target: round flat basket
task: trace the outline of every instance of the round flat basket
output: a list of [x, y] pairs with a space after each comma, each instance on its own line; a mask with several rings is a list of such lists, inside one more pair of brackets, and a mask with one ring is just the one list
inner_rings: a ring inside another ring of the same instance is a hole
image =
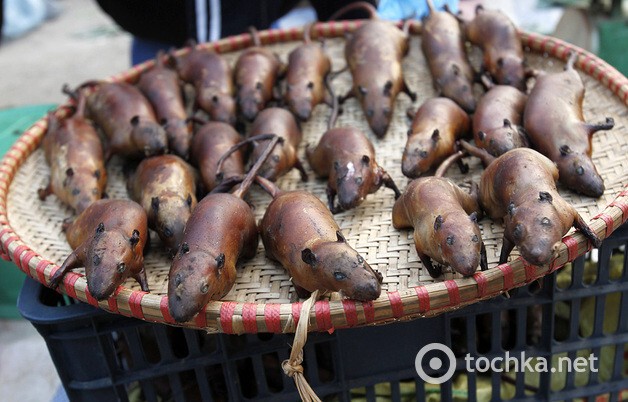
[[[507, 264], [498, 265], [503, 232], [501, 223], [484, 218], [480, 223], [488, 254], [489, 269], [465, 278], [446, 268], [442, 278], [433, 279], [422, 266], [414, 247], [412, 231], [394, 229], [392, 225], [393, 192], [383, 188], [369, 196], [358, 208], [334, 215], [349, 244], [383, 275], [383, 292], [377, 300], [364, 303], [345, 299], [335, 293], [325, 295], [313, 305], [308, 322], [308, 331], [324, 331], [435, 315], [483, 300], [531, 282], [557, 269], [590, 249], [590, 244], [579, 232], [571, 231], [564, 237], [557, 257], [547, 266], [532, 266], [520, 258], [515, 248]], [[68, 274], [59, 288], [60, 292], [108, 311], [149, 321], [190, 327], [221, 333], [294, 332], [303, 307], [284, 268], [265, 257], [261, 242], [256, 256], [239, 267], [236, 284], [221, 301], [211, 301], [191, 322], [176, 324], [167, 310], [167, 287], [170, 262], [153, 234], [153, 245], [145, 260], [150, 292], [143, 292], [135, 281], [129, 279], [107, 300], [97, 302], [89, 293], [83, 271], [78, 269]], [[593, 159], [606, 184], [606, 192], [598, 199], [580, 196], [560, 186], [559, 191], [573, 205], [601, 238], [606, 238], [628, 218], [628, 194], [625, 189], [628, 179], [628, 80], [614, 69], [590, 53], [554, 38], [520, 32], [529, 66], [542, 71], [561, 71], [569, 52], [578, 52], [576, 66], [585, 84], [584, 117], [589, 122], [603, 121], [607, 116], [615, 119], [615, 128], [593, 136]], [[47, 185], [49, 170], [39, 144], [46, 131], [47, 119], [43, 118], [24, 133], [3, 159], [0, 168], [0, 236], [3, 257], [13, 260], [20, 269], [44, 285], [71, 251], [62, 229], [63, 221], [74, 214], [53, 195], [40, 202], [36, 190]], [[364, 131], [374, 143], [378, 162], [403, 190], [409, 181], [401, 173], [401, 156], [410, 122], [405, 110], [419, 107], [426, 99], [436, 96], [426, 61], [420, 49], [420, 22], [411, 23], [410, 52], [403, 62], [403, 70], [410, 89], [417, 92], [418, 98], [413, 103], [404, 93], [398, 96], [390, 128], [385, 138], [378, 140], [369, 129], [361, 109], [354, 99], [346, 101], [337, 126], [354, 126]], [[344, 68], [344, 35], [359, 27], [360, 21], [315, 24], [313, 37], [325, 40], [325, 48], [331, 57], [334, 71]], [[260, 31], [261, 42], [284, 60], [302, 39], [303, 29]], [[325, 131], [330, 111], [326, 105], [318, 105], [310, 121], [302, 124], [304, 138], [298, 153], [303, 160], [306, 144], [314, 145]], [[326, 180], [317, 179], [304, 161], [311, 180], [302, 183], [296, 170], [279, 179], [278, 184], [284, 190], [305, 189], [325, 200]], [[219, 52], [233, 65], [241, 50], [252, 45], [251, 35], [245, 34], [201, 45]], [[108, 164], [109, 179], [107, 192], [111, 198], [128, 198], [120, 159], [114, 158]], [[469, 157], [470, 172], [464, 175], [452, 168], [447, 175], [463, 187], [471, 181], [478, 183], [482, 170], [478, 160]], [[261, 218], [271, 198], [254, 185], [248, 200], [254, 206], [257, 219]], [[147, 62], [106, 80], [131, 82], [154, 64]], [[331, 82], [337, 96], [345, 94], [351, 85], [351, 76], [346, 70]], [[472, 62], [478, 63], [478, 49], [469, 48]], [[61, 117], [69, 113], [68, 105], [62, 105], [56, 111]]]

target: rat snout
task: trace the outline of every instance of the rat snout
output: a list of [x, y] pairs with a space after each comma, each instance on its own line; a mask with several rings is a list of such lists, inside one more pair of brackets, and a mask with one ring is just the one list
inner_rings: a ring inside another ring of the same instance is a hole
[[371, 119], [369, 122], [370, 127], [376, 136], [381, 139], [385, 136], [389, 127], [390, 123], [390, 119], [383, 116], [382, 117]]
[[547, 240], [542, 240], [529, 247], [520, 246], [521, 256], [528, 262], [533, 265], [540, 266], [544, 265], [550, 262], [555, 256], [560, 245], [557, 243], [551, 246], [549, 244]]
[[402, 173], [407, 177], [412, 178], [416, 178], [420, 176], [422, 172], [420, 168], [419, 163], [418, 157], [413, 154], [409, 152], [404, 151], [402, 158]]
[[348, 210], [356, 207], [364, 201], [364, 197], [360, 193], [359, 188], [347, 189], [339, 188], [338, 195], [338, 202], [340, 206], [344, 210]]
[[379, 282], [375, 279], [367, 283], [355, 286], [355, 287], [352, 293], [346, 292], [345, 294], [352, 299], [359, 301], [369, 301], [377, 299], [381, 293], [381, 286]]
[[306, 122], [310, 118], [312, 111], [311, 107], [309, 105], [305, 104], [296, 109], [296, 115], [298, 119], [302, 122]]
[[260, 109], [260, 103], [255, 96], [250, 96], [240, 99], [239, 104], [242, 116], [248, 121], [251, 122], [255, 119]]

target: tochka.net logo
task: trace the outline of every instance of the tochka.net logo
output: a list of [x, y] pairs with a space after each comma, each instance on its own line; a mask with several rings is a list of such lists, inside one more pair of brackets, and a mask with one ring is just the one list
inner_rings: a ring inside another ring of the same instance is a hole
[[[507, 373], [517, 373], [530, 372], [543, 373], [598, 372], [597, 357], [591, 354], [587, 357], [582, 356], [571, 359], [567, 356], [560, 356], [556, 361], [540, 356], [526, 356], [526, 352], [511, 353], [507, 351], [504, 356], [488, 357], [476, 357], [466, 354], [464, 358], [464, 369], [469, 373], [484, 373], [488, 372]], [[417, 354], [415, 360], [415, 366], [417, 373], [422, 380], [431, 384], [441, 384], [451, 379], [456, 371], [456, 358], [452, 350], [446, 345], [438, 343], [431, 343], [422, 347]], [[432, 376], [426, 372], [426, 366], [431, 370]]]

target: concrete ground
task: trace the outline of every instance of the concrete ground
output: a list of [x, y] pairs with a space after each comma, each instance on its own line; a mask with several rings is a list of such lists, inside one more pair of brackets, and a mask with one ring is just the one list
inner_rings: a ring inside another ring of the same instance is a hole
[[2, 74], [0, 81], [0, 108], [45, 103], [58, 103], [64, 101], [65, 97], [61, 92], [62, 84], [67, 83], [73, 87], [87, 80], [107, 77], [128, 68], [130, 61], [129, 51], [130, 36], [121, 30], [104, 14], [93, 0], [56, 0], [54, 4], [60, 6], [60, 13], [56, 18], [47, 21], [32, 31], [19, 38], [0, 42], [0, 70]]
[[[128, 68], [130, 61], [130, 36], [117, 28], [107, 15], [101, 11], [94, 0], [56, 0], [55, 4], [61, 9], [56, 18], [47, 21], [25, 35], [16, 39], [0, 41], [0, 109], [37, 104], [59, 103], [66, 100], [60, 89], [64, 83], [75, 86], [87, 80], [107, 77]], [[0, 399], [5, 401], [44, 402], [64, 399], [58, 395], [60, 382], [43, 339], [27, 320], [0, 319]]]

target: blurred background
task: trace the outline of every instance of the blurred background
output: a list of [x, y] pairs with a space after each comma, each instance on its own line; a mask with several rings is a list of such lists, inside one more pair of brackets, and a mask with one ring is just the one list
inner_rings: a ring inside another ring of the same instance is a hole
[[[2, 27], [0, 42], [0, 150], [4, 152], [23, 130], [31, 124], [33, 113], [43, 115], [45, 111], [65, 100], [60, 88], [66, 83], [73, 87], [87, 80], [104, 78], [130, 68], [133, 37], [116, 24], [99, 6], [96, 0], [0, 0]], [[593, 52], [628, 76], [628, 24], [628, 1], [608, 0], [548, 0], [526, 1], [504, 0], [485, 4], [487, 8], [500, 7], [520, 28], [558, 37]], [[0, 399], [8, 401], [63, 401], [64, 395], [43, 340], [26, 320], [21, 319], [15, 305], [24, 275], [9, 263], [3, 262], [0, 268], [2, 275], [0, 279]], [[378, 7], [381, 16], [392, 19], [408, 17], [424, 8], [423, 2], [395, 0], [380, 0]], [[303, 1], [292, 13], [272, 25], [279, 27], [302, 24], [317, 14]], [[447, 1], [467, 16], [473, 16], [476, 5], [483, 2], [474, 0]]]

